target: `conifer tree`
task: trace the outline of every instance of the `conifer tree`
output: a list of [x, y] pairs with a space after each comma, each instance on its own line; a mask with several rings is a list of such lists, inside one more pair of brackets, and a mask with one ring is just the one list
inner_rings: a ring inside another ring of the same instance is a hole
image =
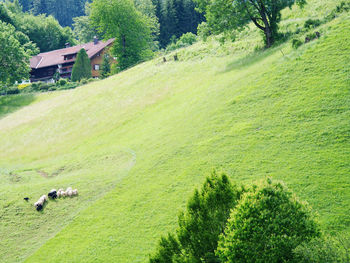
[[90, 60], [85, 50], [83, 48], [78, 52], [76, 60], [73, 66], [71, 78], [73, 82], [79, 81], [84, 78], [87, 79], [92, 77], [91, 68]]
[[104, 78], [108, 77], [108, 75], [109, 75], [111, 71], [110, 58], [108, 54], [105, 54], [104, 53], [102, 62], [101, 67], [101, 77]]

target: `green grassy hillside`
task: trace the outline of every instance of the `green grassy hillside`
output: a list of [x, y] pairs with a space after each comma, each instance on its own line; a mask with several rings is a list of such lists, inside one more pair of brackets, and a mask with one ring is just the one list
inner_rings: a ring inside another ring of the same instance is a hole
[[[249, 183], [267, 176], [282, 180], [302, 199], [308, 201], [319, 215], [319, 220], [324, 231], [350, 233], [350, 180], [350, 57], [350, 16], [344, 15], [321, 27], [322, 37], [293, 51], [289, 41], [268, 51], [254, 51], [255, 31], [237, 43], [220, 46], [214, 42], [200, 43], [179, 52], [180, 61], [163, 63], [158, 59], [142, 64], [115, 76], [73, 90], [8, 98], [0, 101], [0, 262], [145, 262], [161, 235], [174, 228], [178, 212], [196, 187], [201, 184], [212, 168], [225, 171], [238, 183]], [[78, 197], [50, 201], [42, 212], [37, 212], [31, 204], [52, 188], [69, 187], [77, 187], [80, 193]], [[294, 19], [292, 12], [287, 10], [285, 16]], [[23, 200], [24, 196], [31, 197], [30, 204]]]

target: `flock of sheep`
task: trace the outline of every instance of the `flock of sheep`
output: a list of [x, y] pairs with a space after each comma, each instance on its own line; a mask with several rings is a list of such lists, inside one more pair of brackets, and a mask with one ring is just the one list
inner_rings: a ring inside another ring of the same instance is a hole
[[74, 190], [70, 187], [69, 186], [65, 192], [63, 189], [59, 189], [58, 191], [55, 189], [53, 189], [48, 193], [48, 197], [46, 195], [41, 196], [37, 202], [33, 204], [37, 211], [38, 211], [42, 210], [45, 202], [49, 200], [48, 199], [49, 196], [52, 199], [54, 199], [62, 197], [66, 197], [66, 196], [70, 197], [78, 195], [78, 191], [79, 190], [75, 189]]

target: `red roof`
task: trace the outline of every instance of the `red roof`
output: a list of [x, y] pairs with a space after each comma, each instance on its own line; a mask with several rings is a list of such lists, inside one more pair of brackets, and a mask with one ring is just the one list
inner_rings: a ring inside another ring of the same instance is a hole
[[68, 60], [64, 60], [64, 56], [78, 53], [83, 47], [85, 49], [90, 59], [106, 47], [113, 43], [115, 39], [110, 39], [105, 42], [100, 41], [96, 44], [92, 42], [71, 47], [55, 50], [49, 52], [41, 53], [35, 56], [30, 59], [30, 67], [34, 69], [42, 68], [55, 65], [62, 64], [69, 62], [75, 61], [75, 58]]

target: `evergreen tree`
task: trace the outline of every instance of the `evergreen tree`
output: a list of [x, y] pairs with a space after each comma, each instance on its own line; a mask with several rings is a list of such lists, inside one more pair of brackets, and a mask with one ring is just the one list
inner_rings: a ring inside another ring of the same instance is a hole
[[76, 60], [73, 66], [71, 78], [72, 81], [76, 82], [81, 80], [82, 79], [87, 79], [91, 78], [92, 75], [91, 70], [91, 64], [85, 49], [82, 48], [78, 53], [77, 56]]
[[111, 71], [110, 58], [109, 53], [108, 55], [107, 53], [103, 55], [103, 58], [101, 66], [101, 77], [104, 78], [108, 77]]

